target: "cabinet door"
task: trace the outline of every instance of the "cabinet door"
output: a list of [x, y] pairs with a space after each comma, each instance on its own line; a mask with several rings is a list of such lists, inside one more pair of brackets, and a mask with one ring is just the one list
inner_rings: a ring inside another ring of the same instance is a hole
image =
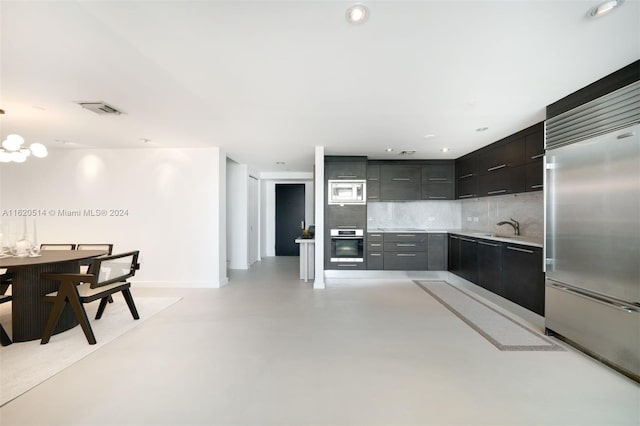
[[470, 176], [472, 177], [462, 178], [458, 179], [457, 183], [456, 194], [456, 199], [461, 199], [477, 197], [479, 196], [478, 185], [478, 176]]
[[423, 184], [421, 190], [421, 199], [426, 200], [454, 200], [454, 182], [439, 182], [437, 183]]
[[455, 186], [454, 183], [454, 168], [453, 164], [436, 164], [432, 165], [427, 165], [422, 167], [421, 194], [421, 199], [426, 200], [450, 200], [454, 199]]
[[540, 130], [534, 133], [530, 134], [525, 137], [525, 160], [528, 162], [543, 158], [545, 152], [544, 147], [544, 131], [542, 127]]
[[478, 240], [478, 285], [492, 292], [501, 296], [503, 295], [502, 276], [502, 244], [492, 241]]
[[478, 172], [478, 155], [472, 155], [470, 156], [461, 158], [455, 162], [455, 170], [457, 179], [463, 179], [468, 178], [473, 176], [477, 176]]
[[325, 165], [325, 179], [328, 180], [332, 179], [353, 180], [362, 180], [366, 179], [367, 167], [367, 162], [364, 160], [341, 161], [335, 160], [326, 160]]
[[441, 233], [429, 233], [427, 239], [427, 270], [435, 270], [442, 271], [447, 270], [447, 234]]
[[477, 240], [465, 237], [460, 237], [460, 276], [473, 283], [477, 283], [478, 262], [477, 253]]
[[519, 137], [508, 142], [504, 147], [504, 159], [509, 167], [513, 167], [518, 166], [523, 164], [527, 161], [525, 157], [525, 137]]
[[414, 165], [386, 164], [381, 164], [381, 174], [380, 197], [382, 201], [394, 201], [419, 200], [421, 196], [421, 171], [420, 166]]
[[379, 252], [369, 252], [367, 255], [367, 270], [384, 270], [383, 254], [380, 250]]
[[327, 215], [326, 218], [327, 229], [365, 229], [366, 225], [366, 205], [347, 205], [343, 206], [335, 205], [326, 206]]
[[479, 190], [480, 196], [487, 196], [507, 194], [511, 192], [510, 178], [511, 174], [511, 170], [507, 168], [503, 168], [490, 173], [481, 175], [479, 179]]
[[526, 191], [538, 191], [543, 189], [544, 162], [540, 159], [526, 165]]
[[457, 275], [460, 275], [460, 237], [456, 235], [448, 235], [448, 263], [447, 267], [448, 271]]
[[542, 270], [542, 250], [538, 248], [518, 245], [508, 243], [504, 243], [503, 252], [503, 279], [504, 297], [540, 315], [544, 315], [544, 274]]
[[369, 161], [367, 164], [367, 186], [366, 190], [367, 194], [367, 201], [380, 201], [380, 170], [381, 166], [379, 162]]

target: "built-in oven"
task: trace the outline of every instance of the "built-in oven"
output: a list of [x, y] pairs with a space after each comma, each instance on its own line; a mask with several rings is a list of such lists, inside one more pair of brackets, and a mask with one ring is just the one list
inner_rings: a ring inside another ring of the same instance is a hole
[[364, 262], [364, 233], [363, 229], [331, 229], [330, 232], [331, 255], [330, 260], [332, 262]]
[[328, 204], [331, 205], [358, 204], [366, 204], [366, 180], [328, 180]]

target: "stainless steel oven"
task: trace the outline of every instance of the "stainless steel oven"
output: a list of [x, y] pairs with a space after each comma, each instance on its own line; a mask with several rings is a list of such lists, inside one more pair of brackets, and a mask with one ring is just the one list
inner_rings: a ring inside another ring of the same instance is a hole
[[363, 229], [331, 229], [330, 232], [331, 255], [330, 260], [332, 262], [364, 262], [364, 233]]

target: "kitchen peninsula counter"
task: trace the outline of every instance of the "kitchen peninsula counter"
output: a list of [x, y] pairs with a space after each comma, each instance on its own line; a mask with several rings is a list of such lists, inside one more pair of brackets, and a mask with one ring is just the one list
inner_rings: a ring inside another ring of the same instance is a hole
[[452, 229], [437, 229], [415, 228], [374, 228], [366, 230], [369, 233], [442, 233], [453, 234], [482, 239], [523, 245], [542, 248], [543, 246], [542, 236], [538, 238], [529, 236], [518, 236], [506, 234], [470, 230]]

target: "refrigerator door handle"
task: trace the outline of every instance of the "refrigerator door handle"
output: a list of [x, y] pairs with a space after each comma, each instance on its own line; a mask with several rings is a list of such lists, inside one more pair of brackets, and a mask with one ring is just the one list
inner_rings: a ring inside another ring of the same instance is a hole
[[640, 313], [640, 308], [632, 305], [618, 303], [611, 301], [584, 294], [580, 292], [558, 283], [548, 281], [547, 285], [548, 285], [556, 289], [591, 301], [612, 308], [626, 312], [631, 314], [636, 313]]

